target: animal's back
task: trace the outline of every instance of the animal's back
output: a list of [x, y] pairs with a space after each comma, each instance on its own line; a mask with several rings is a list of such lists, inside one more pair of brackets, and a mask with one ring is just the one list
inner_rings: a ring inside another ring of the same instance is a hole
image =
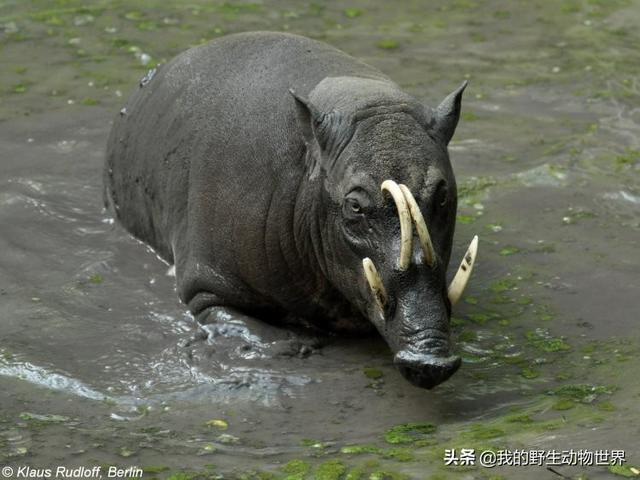
[[[206, 176], [215, 181], [211, 188], [234, 189], [240, 181], [255, 188], [264, 188], [265, 183], [272, 183], [274, 190], [281, 178], [293, 175], [303, 167], [299, 165], [304, 147], [296, 122], [295, 104], [289, 93], [290, 88], [305, 96], [326, 76], [355, 76], [388, 80], [379, 71], [328, 45], [295, 35], [266, 32], [255, 32], [227, 36], [184, 52], [162, 67], [149, 79], [145, 79], [116, 119], [108, 142], [105, 172], [105, 198], [113, 207], [119, 220], [131, 233], [149, 244], [165, 259], [172, 262], [177, 243], [183, 242], [186, 227], [190, 178]], [[210, 205], [209, 215], [229, 205]]]

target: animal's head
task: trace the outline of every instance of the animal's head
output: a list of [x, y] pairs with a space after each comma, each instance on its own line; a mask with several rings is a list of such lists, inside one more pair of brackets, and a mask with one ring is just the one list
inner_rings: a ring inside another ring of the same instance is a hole
[[349, 77], [326, 78], [312, 91], [308, 99], [294, 95], [306, 144], [310, 181], [321, 182], [322, 206], [320, 229], [324, 273], [352, 304], [356, 306], [376, 327], [394, 352], [394, 362], [406, 378], [416, 386], [431, 388], [449, 378], [460, 366], [460, 358], [452, 354], [449, 326], [452, 306], [460, 297], [470, 275], [477, 248], [477, 237], [473, 241], [453, 281], [447, 287], [446, 272], [451, 252], [457, 205], [456, 184], [446, 148], [458, 123], [462, 95], [466, 83], [452, 93], [434, 110], [425, 107], [390, 82]]

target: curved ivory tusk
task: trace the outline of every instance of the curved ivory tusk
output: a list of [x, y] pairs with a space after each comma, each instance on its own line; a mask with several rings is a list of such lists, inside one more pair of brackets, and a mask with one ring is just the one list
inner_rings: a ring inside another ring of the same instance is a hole
[[372, 260], [367, 257], [362, 260], [364, 272], [370, 288], [378, 306], [383, 310], [387, 299], [386, 292], [381, 278]]
[[401, 243], [399, 264], [400, 270], [405, 270], [410, 266], [412, 251], [412, 238], [413, 234], [412, 230], [411, 217], [404, 194], [396, 182], [392, 180], [385, 180], [381, 185], [381, 190], [390, 193], [394, 200], [396, 205], [400, 221], [401, 233]]
[[478, 248], [478, 236], [476, 235], [473, 239], [463, 258], [463, 259], [456, 274], [448, 288], [448, 296], [452, 305], [454, 305], [458, 302], [462, 295], [470, 277], [476, 257]]
[[435, 253], [434, 249], [425, 220], [415, 199], [408, 187], [403, 184], [399, 184], [400, 187], [404, 195], [408, 205], [409, 210], [416, 228], [426, 262], [430, 266], [434, 266], [435, 262]]

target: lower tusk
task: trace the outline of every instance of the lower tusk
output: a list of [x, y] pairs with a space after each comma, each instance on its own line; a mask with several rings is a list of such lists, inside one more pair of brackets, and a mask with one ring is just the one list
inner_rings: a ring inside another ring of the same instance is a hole
[[381, 190], [390, 193], [394, 200], [396, 205], [399, 217], [401, 230], [401, 243], [399, 265], [400, 270], [405, 270], [410, 266], [412, 251], [412, 238], [413, 234], [412, 230], [411, 217], [404, 194], [396, 182], [392, 180], [385, 180], [381, 186]]
[[380, 309], [383, 310], [387, 299], [386, 292], [382, 280], [373, 262], [370, 258], [364, 258], [362, 262], [365, 276], [377, 304]]
[[414, 197], [408, 187], [404, 184], [400, 184], [400, 187], [404, 195], [406, 200], [417, 231], [426, 263], [432, 267], [435, 263], [435, 254], [426, 223], [418, 205]]
[[473, 239], [463, 258], [463, 259], [456, 274], [448, 288], [448, 296], [452, 305], [456, 304], [462, 296], [471, 274], [477, 254], [478, 246], [478, 236], [476, 235]]

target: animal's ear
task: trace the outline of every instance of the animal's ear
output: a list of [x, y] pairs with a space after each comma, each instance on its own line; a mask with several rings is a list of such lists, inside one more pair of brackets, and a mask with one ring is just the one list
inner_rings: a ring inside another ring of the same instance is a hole
[[297, 94], [292, 88], [288, 90], [295, 100], [299, 123], [304, 138], [307, 143], [311, 143], [315, 136], [315, 131], [318, 125], [320, 124], [322, 116], [315, 106], [307, 99]]
[[299, 122], [303, 136], [307, 144], [316, 143], [326, 155], [337, 155], [344, 147], [352, 137], [354, 125], [351, 117], [334, 110], [328, 113], [320, 111], [316, 106], [307, 99], [299, 95], [293, 90], [288, 90], [295, 99]]
[[435, 110], [433, 113], [434, 117], [432, 121], [431, 129], [435, 135], [446, 145], [450, 142], [458, 123], [460, 115], [462, 95], [467, 85], [467, 81], [464, 81], [460, 87], [446, 97]]

